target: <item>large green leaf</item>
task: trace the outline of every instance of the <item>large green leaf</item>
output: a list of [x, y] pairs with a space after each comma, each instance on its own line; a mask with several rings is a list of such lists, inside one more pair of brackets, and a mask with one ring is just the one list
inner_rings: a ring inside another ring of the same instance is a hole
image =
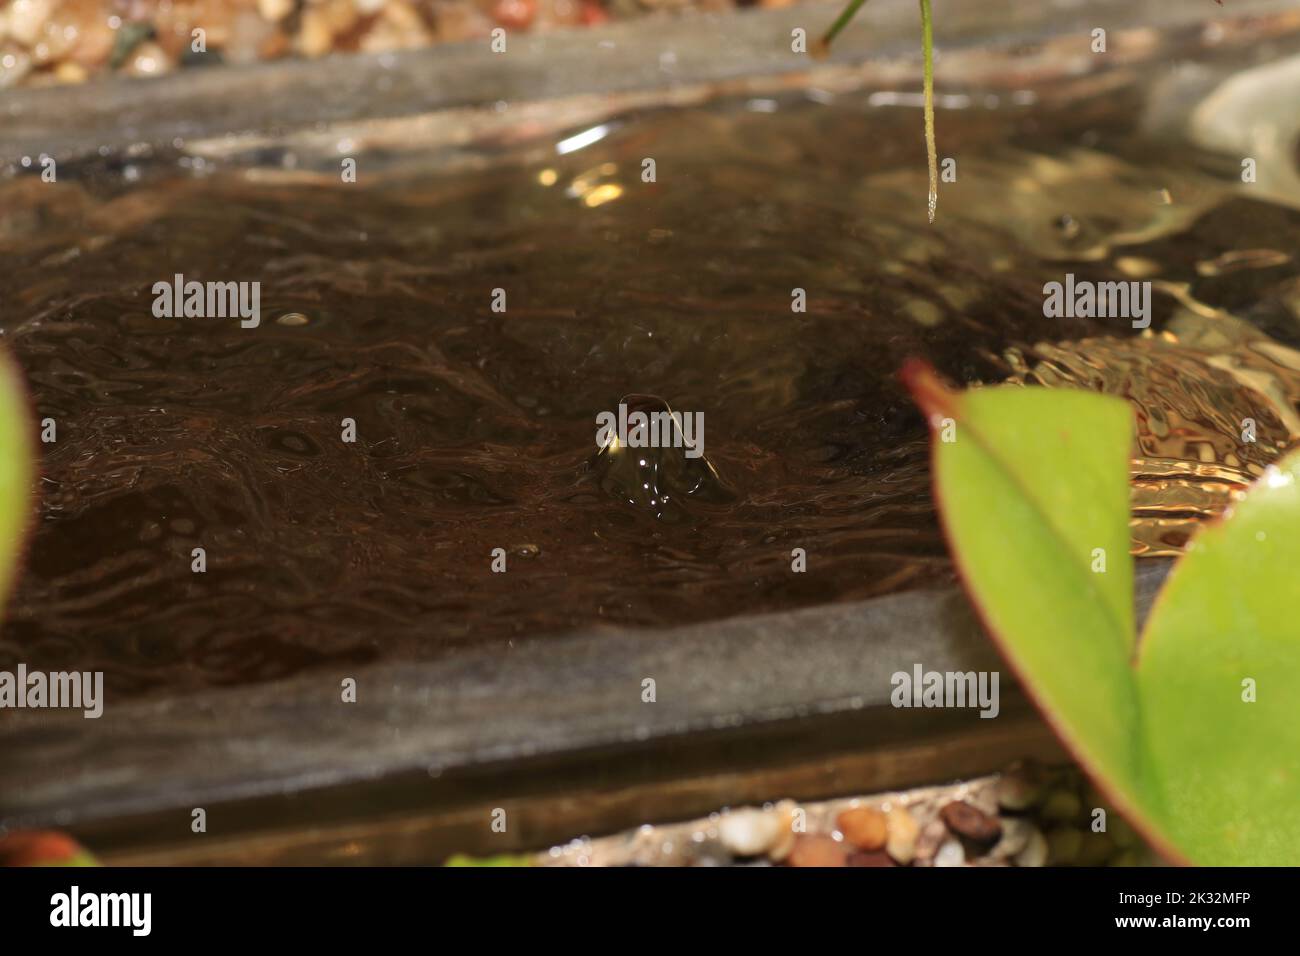
[[[1133, 569], [1128, 550], [1128, 456], [1132, 441], [1132, 412], [1120, 399], [1084, 392], [1006, 386], [953, 393], [926, 367], [913, 365], [903, 375], [932, 424], [934, 489], [958, 569], [991, 635], [1062, 740], [1132, 822], [1168, 856], [1208, 863], [1295, 863], [1300, 845], [1300, 696], [1300, 615], [1288, 606], [1300, 599], [1300, 454], [1294, 455], [1197, 541], [1172, 574], [1138, 649], [1134, 647]], [[1245, 679], [1255, 680], [1256, 702], [1242, 700]]]
[[1224, 518], [1202, 530], [1161, 593], [1146, 625], [1137, 668], [1137, 683], [1146, 721], [1147, 737], [1165, 801], [1168, 832], [1191, 859], [1230, 865], [1300, 863], [1300, 451], [1295, 451], [1266, 474]]
[[0, 612], [15, 577], [31, 512], [31, 499], [35, 469], [33, 439], [26, 395], [19, 372], [10, 359], [0, 351]]

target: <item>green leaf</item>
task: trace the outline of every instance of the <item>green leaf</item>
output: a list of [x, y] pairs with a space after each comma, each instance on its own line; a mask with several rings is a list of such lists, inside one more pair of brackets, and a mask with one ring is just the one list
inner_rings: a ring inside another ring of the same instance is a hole
[[[1288, 607], [1300, 593], [1293, 582], [1300, 565], [1300, 453], [1292, 456], [1234, 508], [1232, 514], [1200, 535], [1170, 577], [1139, 646], [1135, 649], [1127, 460], [1132, 442], [1132, 413], [1124, 401], [1093, 393], [1008, 386], [953, 393], [925, 366], [909, 365], [903, 377], [931, 421], [935, 494], [958, 569], [987, 628], [1045, 717], [1077, 759], [1149, 841], [1171, 858], [1208, 863], [1294, 863], [1300, 843], [1300, 697], [1300, 615]], [[1257, 701], [1243, 701], [1243, 680], [1255, 680]]]
[[1224, 518], [1201, 531], [1165, 586], [1147, 622], [1137, 668], [1137, 681], [1171, 836], [1191, 859], [1225, 865], [1295, 865], [1300, 858], [1300, 606], [1300, 451], [1293, 452], [1267, 473]]
[[0, 612], [16, 575], [26, 531], [30, 523], [33, 485], [35, 474], [34, 444], [28, 412], [28, 402], [19, 371], [7, 356], [0, 352]]

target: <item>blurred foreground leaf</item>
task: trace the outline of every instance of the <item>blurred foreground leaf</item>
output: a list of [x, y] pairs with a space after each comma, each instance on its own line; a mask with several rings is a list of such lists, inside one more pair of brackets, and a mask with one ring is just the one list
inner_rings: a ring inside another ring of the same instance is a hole
[[31, 493], [35, 474], [34, 445], [28, 411], [28, 401], [19, 371], [7, 355], [0, 353], [0, 613], [14, 580], [22, 553], [24, 539], [31, 516]]
[[1139, 640], [1135, 640], [1127, 462], [1132, 440], [1132, 413], [1124, 401], [1094, 393], [1008, 386], [953, 393], [926, 366], [909, 365], [903, 376], [931, 423], [935, 495], [958, 570], [986, 627], [1053, 729], [1124, 815], [1166, 856], [1207, 865], [1295, 864], [1300, 850], [1300, 656], [1300, 450], [1269, 471], [1221, 520], [1204, 527], [1172, 572]]

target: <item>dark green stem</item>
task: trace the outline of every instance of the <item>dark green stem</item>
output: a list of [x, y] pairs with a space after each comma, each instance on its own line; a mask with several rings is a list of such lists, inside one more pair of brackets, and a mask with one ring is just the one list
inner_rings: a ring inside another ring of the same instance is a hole
[[851, 0], [821, 39], [821, 44], [824, 48], [829, 46], [834, 39], [848, 24], [867, 0]]

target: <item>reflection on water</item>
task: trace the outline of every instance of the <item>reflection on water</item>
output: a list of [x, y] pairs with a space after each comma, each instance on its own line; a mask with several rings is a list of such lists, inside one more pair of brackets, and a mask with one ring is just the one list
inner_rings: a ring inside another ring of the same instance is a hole
[[[658, 626], [856, 598], [952, 580], [928, 493], [925, 428], [893, 377], [905, 357], [922, 354], [962, 383], [1012, 379], [1123, 393], [1138, 407], [1135, 548], [1165, 554], [1300, 434], [1300, 296], [1295, 258], [1300, 212], [1244, 196], [1182, 155], [1140, 142], [1130, 128], [1136, 93], [1110, 90], [1104, 102], [1047, 113], [1026, 97], [943, 114], [940, 154], [960, 156], [957, 182], [944, 184], [939, 227], [925, 227], [925, 173], [915, 111], [863, 95], [815, 96], [627, 116], [595, 138], [546, 157], [451, 175], [368, 177], [280, 176], [148, 164], [136, 189], [111, 181], [43, 183], [29, 175], [2, 184], [0, 304], [4, 337], [27, 372], [39, 414], [58, 421], [58, 443], [46, 446], [38, 531], [0, 645], [0, 664], [104, 669], [119, 694], [272, 678], [316, 665], [435, 653], [460, 644], [607, 624]], [[628, 462], [593, 459], [596, 416], [632, 393], [705, 413], [708, 457], [688, 465], [676, 449]], [[1153, 326], [1139, 335], [1122, 319], [1045, 319], [1041, 288], [1069, 271], [1087, 279], [1149, 278], [1156, 286]], [[244, 330], [236, 320], [155, 318], [150, 288], [178, 273], [197, 280], [260, 280], [262, 325]], [[191, 573], [193, 548], [206, 549], [207, 572]], [[807, 572], [791, 572], [794, 548], [806, 550]], [[507, 573], [492, 572], [493, 549], [505, 550]], [[343, 418], [356, 421], [356, 443], [342, 441]], [[1242, 443], [1243, 420], [1254, 420], [1257, 441]], [[644, 158], [655, 158], [655, 182], [642, 181]], [[494, 289], [506, 290], [506, 311], [492, 311]]]

